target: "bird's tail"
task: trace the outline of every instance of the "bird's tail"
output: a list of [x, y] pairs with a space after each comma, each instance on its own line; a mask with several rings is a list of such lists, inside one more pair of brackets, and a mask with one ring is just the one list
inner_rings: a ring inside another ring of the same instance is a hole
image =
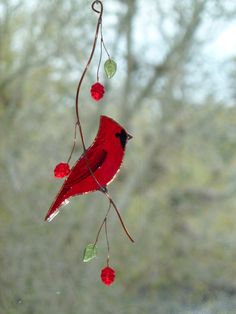
[[64, 187], [58, 194], [56, 198], [49, 209], [45, 217], [45, 221], [47, 221], [49, 222], [54, 219], [54, 218], [59, 212], [61, 207], [68, 204], [69, 202], [67, 198], [65, 188]]

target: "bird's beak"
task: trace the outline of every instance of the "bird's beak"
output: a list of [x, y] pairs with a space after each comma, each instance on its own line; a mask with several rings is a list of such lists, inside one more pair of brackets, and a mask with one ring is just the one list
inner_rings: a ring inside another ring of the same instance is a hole
[[129, 134], [127, 134], [127, 140], [129, 140], [133, 138], [133, 136]]

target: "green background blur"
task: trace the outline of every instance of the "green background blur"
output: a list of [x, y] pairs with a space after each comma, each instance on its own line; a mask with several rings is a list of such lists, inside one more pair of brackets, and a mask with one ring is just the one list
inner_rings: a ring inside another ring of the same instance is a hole
[[[91, 314], [95, 313], [160, 314], [218, 314], [236, 313], [236, 97], [235, 89], [236, 75], [236, 5], [235, 1], [205, 0], [158, 1], [154, 0], [104, 0], [103, 32], [107, 48], [119, 66], [116, 76], [108, 82], [101, 68], [100, 78], [108, 92], [99, 104], [91, 100], [89, 93], [90, 87], [96, 80], [99, 46], [82, 87], [80, 109], [87, 146], [91, 143], [97, 131], [100, 114], [106, 114], [119, 121], [134, 137], [129, 143], [121, 171], [109, 188], [120, 209], [125, 222], [135, 239], [135, 245], [131, 244], [123, 232], [115, 212], [110, 212], [108, 224], [111, 248], [111, 266], [116, 269], [116, 282], [108, 288], [100, 282], [100, 272], [106, 262], [106, 245], [103, 233], [98, 245], [98, 258], [90, 263], [82, 263], [82, 257], [85, 246], [93, 241], [107, 209], [107, 200], [99, 193], [74, 198], [51, 223], [45, 223], [43, 219], [61, 184], [53, 175], [54, 165], [67, 159], [73, 142], [74, 102], [77, 84], [90, 53], [98, 15], [90, 9], [91, 1], [76, 0], [58, 1], [0, 0], [0, 244], [0, 314]], [[79, 140], [72, 162], [80, 156], [82, 149]]]

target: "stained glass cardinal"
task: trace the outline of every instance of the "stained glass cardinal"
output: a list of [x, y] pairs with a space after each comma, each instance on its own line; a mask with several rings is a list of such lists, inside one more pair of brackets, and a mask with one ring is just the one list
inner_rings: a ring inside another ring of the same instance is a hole
[[123, 159], [127, 142], [133, 137], [119, 124], [119, 123], [107, 116], [101, 116], [99, 128], [96, 138], [92, 144], [78, 160], [73, 167], [61, 188], [55, 200], [52, 204], [44, 220], [51, 221], [59, 212], [60, 206], [66, 204], [70, 197], [86, 193], [100, 190], [108, 185], [114, 178], [121, 166]]

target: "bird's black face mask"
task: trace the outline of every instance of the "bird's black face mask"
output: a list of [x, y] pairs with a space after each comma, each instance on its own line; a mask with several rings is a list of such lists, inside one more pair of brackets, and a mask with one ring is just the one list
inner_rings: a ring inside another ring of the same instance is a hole
[[116, 137], [120, 139], [120, 142], [123, 149], [125, 149], [125, 148], [127, 141], [128, 139], [129, 141], [132, 137], [131, 135], [127, 134], [127, 133], [123, 128], [120, 133], [116, 133]]

